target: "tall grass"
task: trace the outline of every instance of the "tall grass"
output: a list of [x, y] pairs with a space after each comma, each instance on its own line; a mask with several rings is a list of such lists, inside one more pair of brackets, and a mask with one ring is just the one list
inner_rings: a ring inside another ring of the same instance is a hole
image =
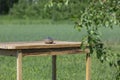
[[[0, 42], [4, 42], [23, 41], [35, 41], [44, 40], [46, 37], [51, 36], [52, 38], [56, 40], [75, 41], [80, 41], [82, 37], [83, 36], [85, 35], [85, 31], [79, 32], [73, 28], [74, 24], [36, 24], [24, 25], [15, 24], [17, 25], [9, 24], [10, 25], [5, 24], [4, 25], [0, 25]], [[85, 55], [83, 54], [77, 54], [75, 55], [61, 55], [57, 57], [57, 80], [85, 80]], [[51, 80], [51, 56], [40, 56], [36, 57], [24, 57], [23, 60], [23, 80]], [[92, 55], [92, 61], [91, 68], [92, 66], [91, 76], [92, 80], [114, 80], [116, 71], [117, 70], [112, 67], [109, 67], [108, 64], [104, 63], [102, 64], [95, 58], [95, 54], [93, 57]], [[14, 57], [8, 57], [0, 56], [0, 80], [16, 80], [16, 58]], [[115, 52], [119, 52], [120, 46], [119, 47], [120, 39], [119, 35], [120, 33], [120, 28], [116, 27], [112, 30], [112, 31], [108, 29], [102, 28], [101, 31], [103, 35], [103, 40], [107, 42], [109, 41], [113, 46], [111, 47], [115, 49], [114, 53]], [[113, 44], [114, 42], [114, 46]]]

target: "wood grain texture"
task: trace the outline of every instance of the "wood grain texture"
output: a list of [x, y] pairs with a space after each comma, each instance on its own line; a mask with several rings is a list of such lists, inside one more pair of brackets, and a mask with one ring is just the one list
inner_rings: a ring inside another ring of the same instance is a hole
[[86, 80], [90, 80], [90, 69], [91, 61], [90, 54], [88, 52], [86, 55]]
[[17, 51], [17, 80], [22, 80], [22, 55], [21, 51]]
[[82, 51], [81, 51], [79, 47], [77, 48], [73, 48], [75, 47], [71, 48], [55, 48], [41, 49], [26, 49], [22, 50], [23, 56], [36, 56], [41, 55], [39, 56], [43, 55], [41, 56], [46, 55], [44, 56], [49, 55], [56, 55], [69, 54], [75, 54], [80, 53], [80, 54], [84, 52]]
[[16, 56], [17, 51], [15, 50], [4, 50], [0, 49], [0, 55], [7, 56]]
[[36, 49], [40, 48], [38, 49], [43, 48], [62, 48], [65, 47], [63, 48], [68, 47], [80, 47], [81, 42], [74, 42], [60, 41], [54, 41], [54, 43], [52, 44], [46, 44], [42, 41], [37, 41], [33, 42], [12, 42], [4, 43], [0, 43], [0, 49], [34, 49], [32, 48]]
[[56, 60], [57, 56], [55, 55], [53, 55], [52, 58], [52, 80], [57, 80], [57, 76], [56, 71], [57, 71]]

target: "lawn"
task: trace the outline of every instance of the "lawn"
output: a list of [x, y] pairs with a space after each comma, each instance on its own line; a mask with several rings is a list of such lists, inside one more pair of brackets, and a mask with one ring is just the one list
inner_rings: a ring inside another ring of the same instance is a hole
[[[56, 40], [73, 41], [80, 41], [83, 35], [84, 36], [85, 35], [85, 31], [84, 28], [82, 32], [78, 32], [73, 26], [75, 25], [73, 24], [32, 24], [22, 25], [18, 24], [14, 25], [12, 24], [8, 25], [6, 24], [2, 24], [4, 25], [0, 25], [0, 42], [4, 42], [23, 41], [36, 41], [43, 40], [47, 37], [49, 36]], [[57, 80], [85, 80], [85, 55], [83, 54], [81, 55], [78, 54], [74, 55], [61, 55], [57, 57]], [[23, 60], [23, 80], [51, 80], [51, 65], [51, 56], [39, 56], [37, 57], [24, 57]], [[101, 63], [95, 58], [95, 54], [93, 57], [92, 55], [92, 63], [91, 68], [92, 66], [91, 76], [92, 80], [115, 80], [115, 75], [116, 69], [112, 68], [114, 67], [109, 67], [109, 65], [105, 63]], [[0, 80], [16, 80], [16, 58], [14, 57], [0, 56]], [[111, 47], [113, 48], [115, 53], [120, 51], [120, 36], [119, 38], [120, 32], [120, 28], [116, 26], [115, 26], [113, 30], [112, 30], [105, 28], [101, 28], [101, 32], [103, 35], [103, 41]]]

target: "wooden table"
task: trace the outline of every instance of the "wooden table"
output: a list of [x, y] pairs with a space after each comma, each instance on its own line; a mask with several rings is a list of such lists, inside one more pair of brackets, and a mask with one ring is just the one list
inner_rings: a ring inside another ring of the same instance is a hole
[[58, 41], [54, 41], [54, 43], [52, 44], [45, 44], [45, 43], [41, 41], [38, 41], [34, 42], [12, 42], [0, 43], [0, 55], [13, 56], [17, 57], [17, 80], [22, 80], [22, 57], [25, 56], [31, 56], [46, 55], [52, 55], [52, 80], [56, 80], [56, 55], [64, 54], [68, 54], [83, 53], [83, 52], [86, 53], [86, 80], [90, 80], [90, 58], [89, 53], [88, 53], [85, 51], [81, 51], [80, 48], [80, 44], [82, 43], [78, 42], [74, 42]]

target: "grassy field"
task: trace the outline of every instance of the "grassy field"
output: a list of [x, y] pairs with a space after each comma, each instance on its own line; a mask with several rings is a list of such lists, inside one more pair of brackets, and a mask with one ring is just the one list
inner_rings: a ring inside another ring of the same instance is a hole
[[[9, 24], [11, 25], [2, 24], [4, 25], [0, 25], [0, 42], [4, 42], [23, 41], [36, 41], [43, 40], [47, 37], [50, 36], [54, 39], [56, 40], [75, 41], [80, 41], [83, 35], [84, 36], [85, 34], [85, 30], [81, 31], [83, 32], [78, 32], [78, 31], [74, 29], [73, 24], [39, 24], [33, 25], [35, 24], [27, 25], [22, 24], [24, 25], [16, 24], [17, 25]], [[61, 55], [57, 57], [57, 80], [85, 80], [85, 55], [83, 54], [80, 55], [78, 54], [74, 55]], [[41, 56], [37, 57], [24, 57], [23, 60], [23, 80], [51, 80], [51, 56]], [[92, 66], [91, 76], [92, 80], [115, 80], [115, 75], [116, 69], [112, 68], [114, 67], [109, 67], [109, 65], [105, 63], [101, 63], [95, 58], [95, 54], [93, 57], [92, 55], [92, 63], [91, 68]], [[0, 56], [0, 80], [16, 80], [16, 58], [14, 57]], [[116, 27], [113, 30], [102, 28], [101, 31], [103, 35], [103, 37], [102, 37], [104, 42], [108, 42], [106, 43], [113, 48], [115, 53], [120, 51], [120, 36], [119, 38], [120, 32], [120, 28]]]

